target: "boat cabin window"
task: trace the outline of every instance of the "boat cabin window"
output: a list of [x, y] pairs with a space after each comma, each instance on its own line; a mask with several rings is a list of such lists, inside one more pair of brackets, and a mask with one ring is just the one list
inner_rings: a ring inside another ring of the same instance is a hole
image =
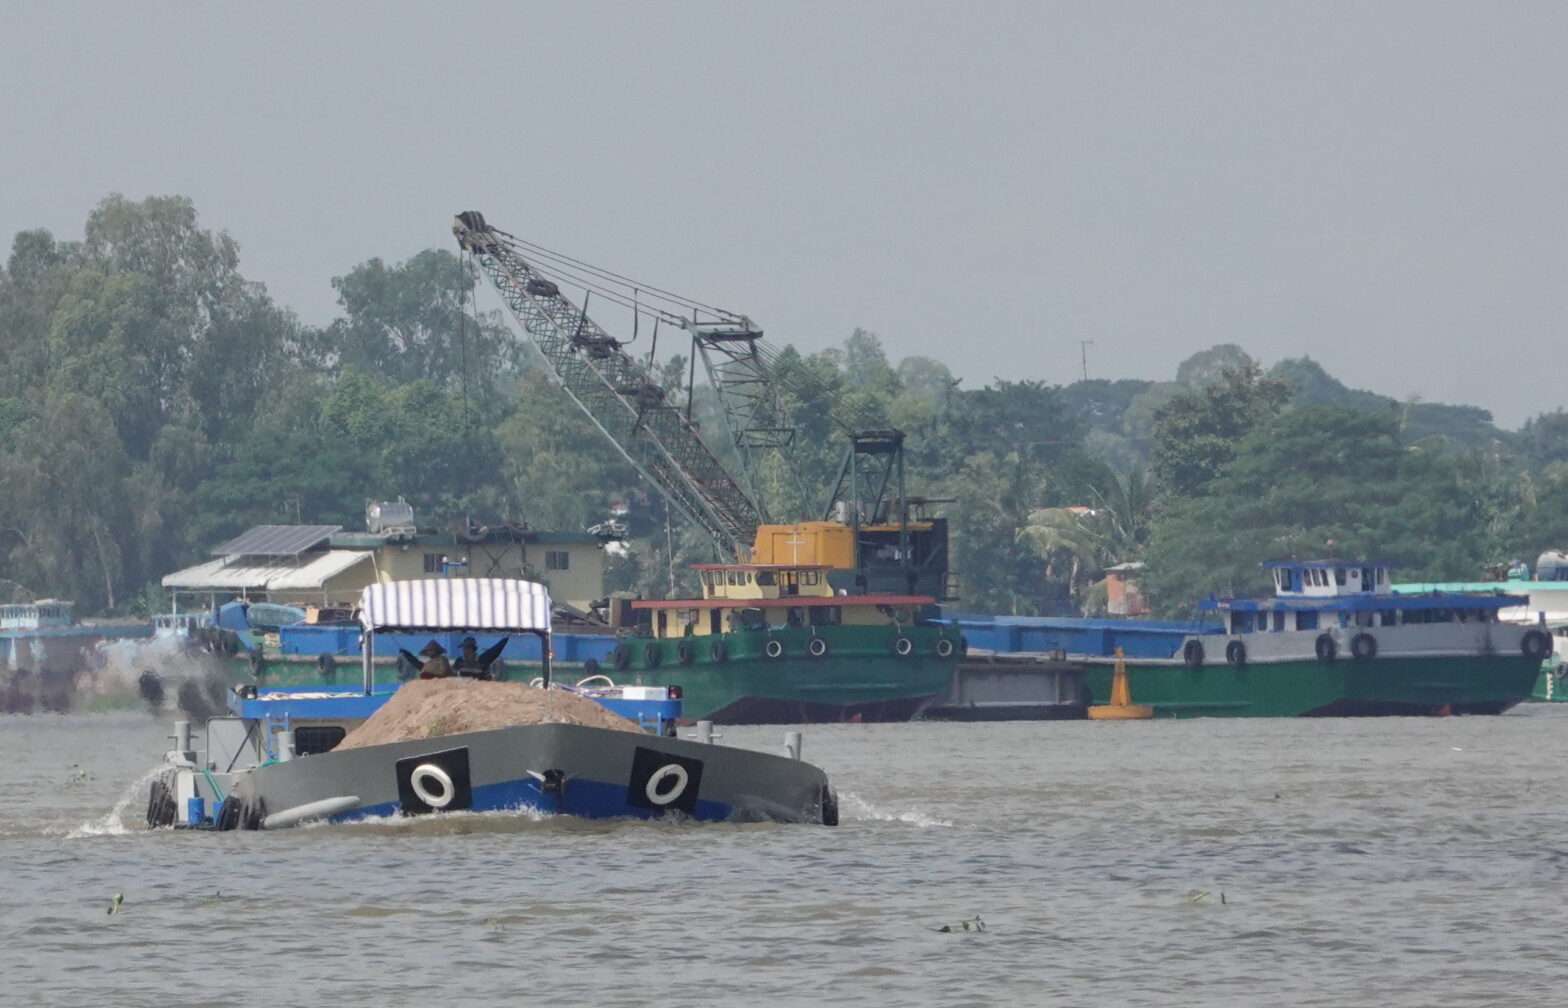
[[1395, 625], [1396, 619], [1396, 612], [1393, 610], [1381, 610], [1379, 613], [1379, 621], [1381, 626], [1391, 626]]
[[721, 632], [721, 614], [719, 609], [716, 607], [709, 610], [710, 621], [709, 634], [717, 634]]
[[665, 636], [668, 626], [668, 614], [667, 610], [659, 609], [656, 616], [657, 636], [661, 637]]
[[1345, 586], [1347, 582], [1347, 571], [1343, 568], [1335, 568], [1335, 581], [1338, 586]]
[[818, 606], [809, 610], [810, 623], [815, 626], [835, 626], [841, 624], [842, 614], [841, 606]]
[[814, 570], [810, 571], [805, 571], [801, 572], [801, 584], [809, 586], [813, 586], [820, 583], [820, 572]]
[[766, 620], [764, 611], [758, 607], [746, 607], [738, 611], [738, 621], [743, 628], [754, 630], [766, 628]]
[[731, 570], [726, 572], [727, 579], [727, 583], [732, 586], [738, 586], [740, 583], [740, 572], [738, 571]]
[[1309, 630], [1318, 628], [1318, 612], [1314, 611], [1299, 611], [1295, 613], [1295, 630]]
[[774, 573], [770, 571], [758, 571], [756, 574], [756, 584], [765, 587], [770, 587], [775, 585], [776, 581]]
[[331, 751], [346, 736], [345, 727], [334, 725], [317, 725], [315, 726], [300, 726], [293, 728], [295, 756], [304, 756]]
[[1285, 613], [1282, 611], [1275, 611], [1273, 614], [1273, 631], [1283, 631], [1285, 626]]

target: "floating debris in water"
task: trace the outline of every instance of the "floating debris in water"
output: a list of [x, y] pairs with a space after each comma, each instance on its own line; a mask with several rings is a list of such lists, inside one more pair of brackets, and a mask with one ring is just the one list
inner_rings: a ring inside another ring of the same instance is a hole
[[110, 905], [107, 910], [107, 915], [113, 915], [119, 912], [124, 900], [123, 894], [117, 893], [112, 897]]
[[936, 929], [936, 933], [955, 933], [972, 931], [977, 932], [984, 932], [986, 928], [982, 918], [977, 914], [973, 918], [962, 920], [952, 925], [944, 925]]
[[[1188, 891], [1184, 897], [1187, 902], [1195, 904], [1201, 902], [1210, 895], [1210, 891], [1192, 889]], [[1224, 891], [1219, 891], [1219, 902], [1223, 905], [1227, 905], [1227, 899]]]

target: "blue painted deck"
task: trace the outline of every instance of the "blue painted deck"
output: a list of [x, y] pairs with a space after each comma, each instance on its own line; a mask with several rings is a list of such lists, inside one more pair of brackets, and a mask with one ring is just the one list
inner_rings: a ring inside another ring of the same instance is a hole
[[[357, 624], [296, 624], [279, 629], [280, 649], [284, 654], [314, 656], [327, 652], [340, 656], [359, 656], [359, 628]], [[617, 641], [616, 636], [605, 634], [576, 634], [563, 633], [553, 635], [555, 661], [581, 662], [591, 658], [602, 662], [608, 658]], [[416, 654], [432, 639], [438, 641], [451, 656], [458, 653], [460, 641], [469, 634], [461, 632], [428, 634], [379, 633], [375, 650], [378, 657], [395, 655], [400, 647]], [[501, 658], [537, 662], [541, 660], [541, 641], [537, 635], [530, 633], [511, 634]], [[473, 634], [481, 652], [501, 639], [501, 634]]]
[[1178, 651], [1185, 635], [1223, 632], [1219, 623], [1209, 622], [1091, 618], [1002, 616], [944, 611], [941, 622], [958, 627], [969, 647], [1002, 653], [1065, 651], [1071, 654], [1114, 656], [1116, 647], [1121, 647], [1127, 657], [1170, 658]]

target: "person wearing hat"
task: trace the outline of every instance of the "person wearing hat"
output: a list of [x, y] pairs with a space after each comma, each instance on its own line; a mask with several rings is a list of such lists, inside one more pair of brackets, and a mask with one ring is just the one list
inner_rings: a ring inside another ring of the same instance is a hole
[[450, 677], [453, 673], [451, 665], [445, 655], [445, 649], [436, 641], [432, 639], [419, 653], [427, 658], [420, 666], [420, 678], [441, 678]]
[[458, 658], [453, 664], [454, 673], [461, 676], [483, 679], [489, 679], [488, 666], [477, 652], [477, 642], [473, 636], [465, 636], [460, 643], [460, 654]]

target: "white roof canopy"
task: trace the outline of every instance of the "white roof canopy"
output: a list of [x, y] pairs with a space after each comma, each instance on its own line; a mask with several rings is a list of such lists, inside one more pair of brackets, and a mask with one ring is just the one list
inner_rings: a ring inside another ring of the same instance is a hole
[[549, 633], [551, 604], [547, 589], [538, 583], [514, 579], [484, 578], [404, 580], [374, 584], [362, 590], [359, 606], [360, 620], [365, 629], [376, 631], [437, 631], [460, 630], [507, 632], [522, 631]]
[[286, 564], [266, 565], [240, 565], [224, 559], [210, 561], [166, 575], [161, 582], [164, 587], [185, 590], [316, 590], [322, 588], [327, 580], [360, 563], [369, 561], [372, 555], [369, 551], [329, 550], [298, 566]]

